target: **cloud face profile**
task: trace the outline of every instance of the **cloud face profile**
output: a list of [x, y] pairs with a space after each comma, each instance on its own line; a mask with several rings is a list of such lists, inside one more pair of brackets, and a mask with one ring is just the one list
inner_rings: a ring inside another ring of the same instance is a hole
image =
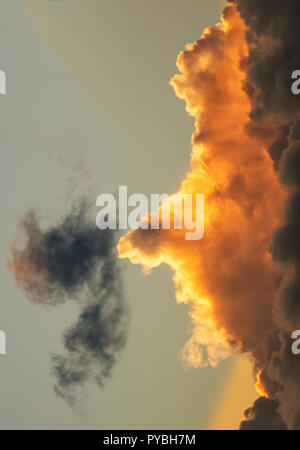
[[114, 230], [99, 231], [94, 224], [89, 223], [87, 216], [87, 207], [84, 201], [73, 207], [72, 212], [56, 225], [45, 230], [41, 229], [37, 214], [31, 210], [20, 219], [18, 236], [11, 245], [11, 258], [7, 263], [7, 268], [14, 273], [17, 284], [24, 292], [27, 298], [34, 303], [56, 306], [68, 301], [74, 301], [79, 305], [80, 311], [77, 321], [68, 328], [63, 336], [64, 355], [53, 354], [51, 358], [52, 362], [52, 372], [56, 379], [55, 392], [71, 405], [76, 404], [76, 388], [82, 386], [90, 381], [94, 381], [101, 386], [110, 375], [120, 352], [125, 345], [128, 313], [123, 293], [121, 272], [115, 250], [117, 236]]

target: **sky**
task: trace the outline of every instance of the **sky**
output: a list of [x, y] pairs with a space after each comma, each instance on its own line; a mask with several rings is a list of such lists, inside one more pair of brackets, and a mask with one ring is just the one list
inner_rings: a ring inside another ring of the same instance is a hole
[[[12, 274], [5, 269], [5, 261], [9, 256], [8, 243], [15, 237], [17, 216], [31, 207], [38, 209], [45, 225], [53, 223], [72, 207], [72, 199], [83, 193], [93, 206], [99, 193], [117, 191], [119, 185], [127, 185], [130, 192], [141, 192], [148, 196], [152, 193], [175, 193], [190, 165], [191, 137], [194, 127], [193, 119], [186, 113], [184, 103], [176, 97], [169, 81], [177, 71], [176, 57], [186, 44], [195, 41], [206, 27], [218, 22], [224, 3], [218, 0], [163, 0], [90, 0], [86, 2], [79, 0], [0, 0], [1, 67], [7, 73], [7, 95], [1, 97], [0, 105], [2, 152], [1, 177], [2, 237], [0, 250], [3, 262], [1, 273], [2, 298], [0, 327], [7, 335], [7, 355], [0, 356], [1, 382], [0, 428], [5, 429], [76, 429], [80, 428], [121, 429], [178, 429], [237, 428], [244, 410], [256, 398], [249, 364], [235, 355], [221, 362], [217, 368], [209, 367], [187, 370], [179, 355], [191, 332], [186, 306], [176, 304], [171, 269], [163, 265], [145, 277], [140, 267], [125, 260], [121, 262], [124, 273], [124, 289], [130, 310], [127, 342], [110, 378], [103, 387], [90, 386], [82, 393], [82, 412], [76, 412], [55, 395], [50, 367], [50, 353], [62, 350], [61, 334], [76, 318], [76, 305], [68, 304], [55, 308], [30, 303], [16, 285]], [[240, 391], [236, 392], [237, 379]]]

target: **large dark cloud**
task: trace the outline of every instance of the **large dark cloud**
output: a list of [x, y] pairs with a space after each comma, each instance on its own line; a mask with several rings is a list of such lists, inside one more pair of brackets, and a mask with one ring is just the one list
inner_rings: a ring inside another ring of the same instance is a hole
[[252, 106], [251, 119], [259, 126], [263, 128], [284, 125], [292, 121], [299, 110], [299, 100], [291, 91], [291, 76], [293, 71], [300, 68], [300, 27], [299, 4], [296, 0], [275, 0], [271, 2], [267, 0], [235, 0], [238, 9], [247, 27], [247, 39], [249, 43], [249, 57], [247, 63], [248, 82], [251, 87], [251, 94]]
[[113, 230], [100, 231], [88, 218], [88, 210], [84, 200], [73, 207], [71, 212], [58, 224], [44, 231], [40, 226], [37, 214], [31, 211], [21, 219], [18, 238], [12, 245], [12, 258], [8, 263], [8, 268], [14, 272], [18, 285], [23, 289], [28, 299], [36, 303], [52, 305], [58, 305], [69, 299], [78, 303], [80, 310], [79, 319], [63, 334], [64, 355], [52, 354], [52, 373], [56, 376], [55, 392], [71, 405], [75, 405], [77, 388], [92, 380], [101, 386], [110, 375], [118, 355], [125, 343], [128, 317], [126, 303], [123, 296], [121, 273], [115, 249], [119, 233]]
[[273, 133], [275, 138], [269, 150], [277, 168], [283, 152], [287, 145], [287, 137], [288, 131], [299, 111], [299, 97], [291, 93], [292, 75], [293, 71], [300, 68], [300, 27], [299, 4], [294, 0], [275, 0], [271, 2], [267, 0], [232, 0], [236, 5], [247, 27], [247, 32], [246, 36], [249, 44], [249, 57], [247, 61], [247, 84], [246, 89], [251, 99], [252, 109], [250, 116], [252, 129], [261, 133]]
[[279, 327], [282, 331], [280, 337], [281, 345], [279, 350], [273, 352], [271, 360], [268, 365], [268, 372], [270, 377], [277, 382], [280, 387], [275, 395], [280, 400], [280, 409], [284, 419], [292, 429], [300, 429], [300, 359], [298, 355], [293, 355], [291, 349], [292, 342], [291, 338], [292, 330], [299, 329], [300, 323], [300, 197], [300, 121], [296, 118], [290, 128], [287, 147], [284, 151], [280, 161], [280, 181], [291, 191], [286, 204], [283, 224], [275, 233], [271, 247], [273, 259], [285, 268], [286, 275], [278, 294], [274, 307], [274, 317]]
[[247, 409], [244, 413], [246, 420], [242, 421], [240, 425], [240, 430], [282, 430], [286, 429], [286, 427], [277, 411], [279, 405], [278, 401], [274, 400], [264, 397], [260, 397], [254, 402], [253, 406]]
[[300, 268], [300, 97], [291, 93], [292, 73], [300, 68], [300, 3], [295, 0], [232, 0], [246, 24], [246, 36], [249, 46], [249, 57], [244, 64], [247, 74], [246, 91], [250, 97], [251, 107], [248, 131], [264, 136], [275, 136], [268, 149], [272, 158], [280, 180], [289, 193], [282, 224], [275, 233], [271, 247], [273, 260], [282, 266], [284, 275], [276, 299], [274, 299], [273, 318], [278, 331], [277, 345], [272, 347], [264, 361], [259, 361], [258, 365], [266, 376], [265, 389], [270, 382], [274, 383], [271, 394], [274, 400], [259, 400], [248, 412], [241, 428], [260, 428], [262, 423], [266, 428], [272, 428], [274, 423], [267, 418], [273, 415], [276, 403], [276, 414], [280, 414], [290, 429], [300, 428], [300, 358], [291, 353], [291, 332], [300, 327], [300, 285], [299, 280]]

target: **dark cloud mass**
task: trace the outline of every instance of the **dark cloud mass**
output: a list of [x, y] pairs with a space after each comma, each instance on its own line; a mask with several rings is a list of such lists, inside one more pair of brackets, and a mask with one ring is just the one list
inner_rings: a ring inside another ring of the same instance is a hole
[[55, 392], [72, 406], [76, 404], [76, 389], [90, 381], [94, 381], [101, 386], [110, 375], [119, 353], [125, 344], [128, 317], [126, 303], [123, 296], [120, 268], [115, 249], [118, 235], [114, 230], [101, 231], [88, 221], [85, 201], [73, 206], [72, 212], [60, 223], [46, 230], [42, 230], [36, 213], [31, 211], [21, 218], [18, 237], [11, 246], [12, 258], [7, 264], [9, 269], [13, 271], [18, 285], [32, 302], [41, 304], [58, 305], [68, 300], [76, 301], [81, 309], [78, 319], [63, 335], [64, 355], [53, 354], [51, 358], [52, 362], [52, 372], [56, 377]]
[[286, 427], [277, 411], [278, 407], [278, 401], [264, 397], [260, 397], [254, 402], [253, 406], [247, 409], [244, 413], [246, 420], [241, 422], [240, 426], [240, 430], [282, 430], [286, 429]]
[[291, 78], [292, 72], [300, 67], [300, 27], [299, 4], [296, 0], [275, 0], [271, 2], [267, 0], [234, 0], [238, 10], [247, 27], [247, 33], [246, 37], [249, 44], [249, 57], [247, 63], [247, 72], [251, 95], [252, 105], [251, 119], [259, 126], [263, 128], [273, 128], [285, 125], [292, 121], [299, 110], [299, 98], [291, 93]]
[[249, 131], [263, 135], [273, 135], [274, 139], [269, 148], [269, 153], [272, 158], [280, 180], [289, 193], [282, 225], [275, 233], [271, 248], [273, 259], [283, 268], [284, 276], [277, 297], [274, 302], [273, 319], [278, 329], [277, 333], [280, 344], [271, 348], [263, 364], [258, 364], [268, 380], [276, 384], [272, 392], [273, 399], [259, 399], [246, 413], [246, 421], [242, 422], [241, 429], [261, 429], [262, 427], [273, 428], [273, 418], [271, 423], [268, 417], [274, 417], [275, 405], [289, 429], [300, 429], [300, 358], [291, 353], [291, 332], [300, 327], [300, 191], [300, 97], [291, 93], [292, 75], [293, 71], [300, 69], [300, 2], [295, 0], [233, 0], [246, 26], [246, 38], [249, 45], [249, 56], [246, 63], [247, 81], [245, 88], [251, 101], [251, 107]]

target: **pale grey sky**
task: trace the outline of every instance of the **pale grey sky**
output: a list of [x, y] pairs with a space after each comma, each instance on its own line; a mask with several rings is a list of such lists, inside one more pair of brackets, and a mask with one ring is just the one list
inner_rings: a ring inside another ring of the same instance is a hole
[[7, 355], [0, 358], [1, 382], [0, 428], [104, 428], [193, 429], [207, 426], [219, 395], [228, 377], [231, 364], [230, 360], [223, 362], [218, 369], [206, 368], [186, 372], [178, 355], [188, 337], [189, 323], [186, 307], [175, 303], [171, 270], [163, 266], [145, 277], [139, 268], [123, 260], [126, 293], [131, 311], [128, 342], [110, 380], [102, 390], [91, 386], [84, 394], [85, 416], [78, 416], [54, 394], [50, 366], [50, 351], [59, 351], [61, 333], [76, 316], [76, 308], [71, 305], [52, 310], [30, 304], [16, 287], [12, 274], [5, 270], [5, 260], [8, 256], [7, 242], [15, 236], [16, 216], [30, 207], [38, 208], [47, 224], [59, 218], [70, 205], [70, 198], [86, 191], [92, 205], [99, 193], [116, 191], [119, 185], [126, 184], [131, 192], [154, 193], [175, 193], [188, 169], [193, 120], [185, 112], [184, 103], [177, 99], [168, 81], [176, 71], [176, 56], [186, 43], [191, 42], [201, 35], [203, 28], [216, 22], [221, 12], [221, 1], [189, 0], [60, 0], [49, 5], [48, 0], [0, 0], [0, 67], [7, 72], [7, 95], [0, 98], [1, 142], [1, 173], [2, 237], [0, 250], [2, 258], [0, 328], [7, 333]]

